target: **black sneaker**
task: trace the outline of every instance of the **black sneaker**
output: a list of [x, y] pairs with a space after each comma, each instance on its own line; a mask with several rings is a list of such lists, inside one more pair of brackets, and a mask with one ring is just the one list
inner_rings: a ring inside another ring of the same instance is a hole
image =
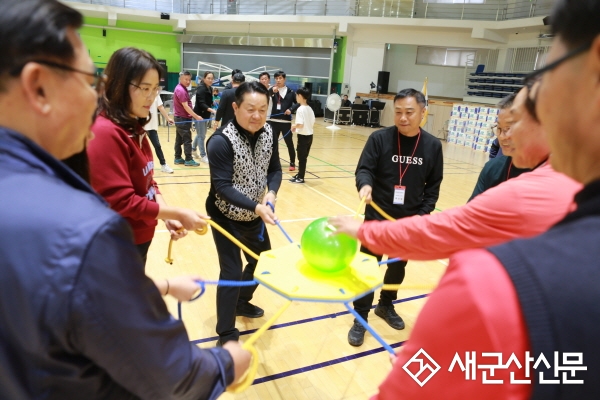
[[236, 310], [236, 316], [242, 316], [250, 318], [258, 318], [264, 316], [264, 311], [263, 309], [248, 302], [244, 303], [238, 303]]
[[353, 346], [358, 347], [356, 346], [361, 346], [364, 342], [364, 338], [366, 329], [361, 323], [355, 320], [353, 325], [351, 329], [349, 330], [348, 335], [348, 343]]
[[397, 314], [393, 306], [386, 306], [378, 304], [375, 309], [375, 314], [386, 321], [391, 327], [397, 330], [401, 330], [405, 328], [405, 324], [401, 317]]
[[304, 179], [299, 178], [295, 177], [297, 178], [293, 178], [289, 180], [292, 183], [302, 184], [305, 183]]

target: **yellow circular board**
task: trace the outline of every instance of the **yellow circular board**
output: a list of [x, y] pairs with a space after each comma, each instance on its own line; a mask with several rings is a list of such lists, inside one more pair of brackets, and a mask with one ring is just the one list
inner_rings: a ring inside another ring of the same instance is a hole
[[373, 256], [358, 252], [348, 267], [335, 273], [325, 273], [315, 269], [307, 264], [297, 243], [293, 243], [283, 247], [261, 253], [254, 275], [254, 279], [282, 296], [291, 300], [326, 302], [349, 302], [375, 290], [383, 284], [377, 259]]

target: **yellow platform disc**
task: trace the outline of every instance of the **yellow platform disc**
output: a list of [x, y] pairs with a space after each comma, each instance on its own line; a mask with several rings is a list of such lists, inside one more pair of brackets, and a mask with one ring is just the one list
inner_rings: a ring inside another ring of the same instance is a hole
[[254, 275], [255, 280], [288, 299], [293, 300], [327, 302], [342, 302], [351, 301], [373, 291], [383, 284], [377, 259], [373, 256], [358, 252], [348, 267], [335, 273], [325, 273], [315, 269], [307, 264], [297, 243], [293, 243], [286, 246], [261, 253]]

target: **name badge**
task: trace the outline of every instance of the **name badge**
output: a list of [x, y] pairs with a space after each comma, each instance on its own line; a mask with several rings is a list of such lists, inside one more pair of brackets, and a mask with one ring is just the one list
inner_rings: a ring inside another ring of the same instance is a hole
[[394, 193], [393, 204], [403, 205], [404, 203], [406, 187], [404, 186], [400, 186], [396, 185], [395, 187], [394, 185]]
[[281, 110], [281, 104], [277, 104], [277, 110]]

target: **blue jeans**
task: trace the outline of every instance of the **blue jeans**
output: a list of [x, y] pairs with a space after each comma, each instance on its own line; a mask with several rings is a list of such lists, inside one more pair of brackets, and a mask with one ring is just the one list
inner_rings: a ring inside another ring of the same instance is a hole
[[197, 133], [197, 134], [193, 141], [192, 146], [192, 150], [194, 153], [199, 146], [200, 156], [202, 157], [206, 156], [205, 144], [205, 140], [208, 123], [212, 121], [194, 121]]

